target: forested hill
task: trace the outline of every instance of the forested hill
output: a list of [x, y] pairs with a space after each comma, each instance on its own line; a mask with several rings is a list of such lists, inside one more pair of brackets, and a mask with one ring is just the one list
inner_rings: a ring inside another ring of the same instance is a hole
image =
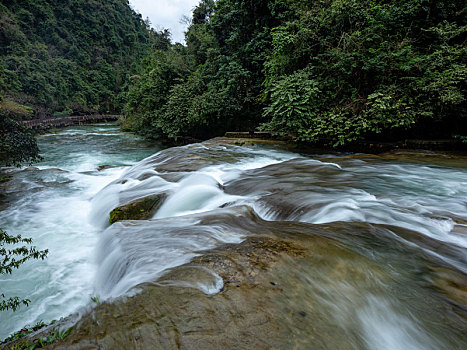
[[169, 42], [169, 32], [155, 33], [141, 17], [131, 9], [127, 0], [2, 0], [0, 6], [0, 93], [3, 97], [3, 107], [14, 111], [16, 106], [12, 101], [31, 106], [40, 114], [49, 113], [61, 114], [94, 112], [118, 112], [122, 109], [121, 92], [125, 89], [130, 76], [139, 71], [143, 59], [153, 47], [166, 48]]
[[150, 136], [176, 139], [185, 136], [201, 138], [222, 134], [225, 130], [262, 128], [266, 130], [293, 135], [296, 139], [305, 142], [323, 140], [332, 145], [345, 145], [360, 139], [394, 140], [407, 137], [438, 138], [467, 133], [466, 111], [467, 47], [467, 14], [464, 0], [217, 0], [202, 0], [194, 12], [186, 38], [186, 46], [175, 45], [166, 50], [155, 51], [139, 79], [134, 79], [130, 88], [125, 109], [126, 127]]
[[466, 137], [467, 15], [464, 0], [202, 0], [195, 9], [186, 36], [186, 45], [171, 44], [168, 31], [156, 33], [130, 7], [127, 0], [1, 0], [0, 12], [0, 112], [28, 114], [31, 106], [40, 114], [50, 113], [125, 112], [124, 127], [154, 138], [161, 137], [174, 140], [187, 137], [206, 138], [222, 134], [228, 130], [253, 130], [258, 128], [292, 136], [304, 142], [324, 141], [333, 145], [345, 145], [360, 139], [394, 140], [409, 137], [425, 138]]

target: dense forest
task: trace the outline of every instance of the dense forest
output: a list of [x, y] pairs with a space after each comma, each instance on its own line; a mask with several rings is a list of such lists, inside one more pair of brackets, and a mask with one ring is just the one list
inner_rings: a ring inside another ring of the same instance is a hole
[[0, 4], [0, 165], [17, 165], [37, 160], [38, 148], [31, 134], [15, 121], [23, 119], [94, 113], [120, 113], [125, 103], [124, 98], [130, 77], [143, 69], [145, 59], [153, 49], [168, 49], [171, 34], [167, 31], [155, 32], [142, 17], [131, 9], [127, 0], [2, 0]]
[[[169, 41], [168, 32], [157, 33], [149, 28], [149, 24], [130, 8], [127, 0], [2, 0], [0, 7], [0, 91], [4, 97], [22, 105], [30, 106], [36, 114], [61, 114], [97, 112], [119, 112], [123, 106], [121, 97], [130, 76], [141, 70], [143, 60], [153, 47], [166, 48]], [[11, 103], [4, 103], [4, 109], [14, 112], [19, 107]]]
[[227, 130], [252, 130], [256, 128], [289, 135], [304, 142], [324, 140], [337, 147], [362, 138], [389, 140], [405, 137], [449, 137], [466, 129], [466, 17], [465, 1], [459, 0], [389, 0], [385, 1], [363, 0], [320, 0], [312, 1], [290, 0], [202, 0], [193, 12], [192, 21], [186, 34], [186, 46], [172, 45], [166, 50], [154, 50], [144, 72], [131, 82], [125, 109], [126, 127], [149, 136], [176, 139], [182, 137], [205, 138], [221, 134]]
[[170, 140], [205, 139], [232, 130], [265, 130], [306, 142], [324, 142], [328, 145], [341, 146], [360, 139], [395, 140], [409, 137], [438, 138], [464, 137], [467, 126], [466, 107], [467, 49], [466, 42], [467, 18], [464, 0], [315, 0], [201, 0], [193, 11], [184, 45], [171, 43], [169, 31], [155, 32], [143, 18], [131, 9], [127, 0], [43, 0], [3, 0], [0, 7], [0, 114], [23, 118], [52, 114], [56, 116], [94, 112], [124, 113], [123, 128], [149, 137]]

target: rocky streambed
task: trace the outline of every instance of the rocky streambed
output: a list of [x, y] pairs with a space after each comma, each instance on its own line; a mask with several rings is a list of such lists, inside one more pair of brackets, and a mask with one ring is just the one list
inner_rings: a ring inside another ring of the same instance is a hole
[[[183, 265], [166, 272], [154, 283], [146, 283], [138, 286], [139, 294], [110, 303], [102, 303], [81, 319], [69, 337], [52, 347], [61, 349], [234, 349], [312, 349], [453, 348], [462, 348], [465, 344], [465, 310], [462, 305], [465, 291], [457, 283], [465, 283], [465, 276], [454, 271], [439, 261], [428, 258], [412, 247], [394, 244], [390, 229], [363, 223], [319, 225], [291, 223], [268, 223], [261, 220], [248, 208], [242, 207], [234, 209], [226, 209], [196, 218], [201, 220], [200, 225], [215, 225], [221, 223], [236, 231], [248, 230], [253, 233], [240, 244], [226, 244], [206, 252]], [[160, 229], [164, 222], [153, 225], [153, 229]], [[351, 245], [359, 244], [359, 249], [351, 249]], [[386, 264], [389, 259], [395, 263]]]
[[466, 156], [441, 153], [407, 151], [380, 155], [330, 154], [306, 155], [285, 151], [283, 147], [254, 140], [217, 140], [164, 150], [129, 168], [92, 198], [89, 218], [94, 226], [102, 228], [97, 245], [94, 290], [100, 301], [82, 313], [69, 336], [49, 347], [64, 349], [390, 349], [461, 349], [467, 347], [467, 258], [465, 249], [467, 245], [467, 169]]

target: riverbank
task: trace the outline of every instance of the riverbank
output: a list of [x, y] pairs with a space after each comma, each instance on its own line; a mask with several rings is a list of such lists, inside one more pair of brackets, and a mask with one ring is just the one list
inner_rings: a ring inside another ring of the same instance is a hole
[[334, 152], [347, 152], [370, 153], [377, 154], [397, 150], [417, 149], [435, 151], [467, 151], [467, 141], [462, 139], [439, 139], [435, 140], [409, 139], [390, 142], [386, 142], [366, 140], [359, 140], [345, 146], [335, 147], [325, 139], [319, 142], [313, 143], [294, 142], [294, 137], [285, 135], [275, 135], [268, 132], [227, 132], [225, 135], [226, 138], [240, 139], [256, 139], [278, 141], [283, 141], [295, 144], [297, 149], [314, 151], [319, 149]]
[[103, 123], [108, 122], [117, 121], [122, 117], [119, 115], [107, 115], [93, 114], [95, 115], [73, 116], [63, 117], [59, 118], [39, 119], [20, 121], [19, 123], [26, 127], [26, 128], [31, 129], [37, 132], [43, 132], [55, 128], [62, 128], [79, 125], [98, 123]]

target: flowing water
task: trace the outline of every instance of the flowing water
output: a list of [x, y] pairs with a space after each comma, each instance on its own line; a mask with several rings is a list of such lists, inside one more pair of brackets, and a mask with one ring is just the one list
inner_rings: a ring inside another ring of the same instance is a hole
[[[239, 146], [225, 139], [163, 150], [130, 167], [135, 160], [155, 151], [136, 142], [133, 136], [123, 135], [112, 129], [97, 127], [66, 130], [39, 138], [46, 157], [37, 169], [17, 173], [10, 187], [11, 205], [0, 213], [1, 224], [12, 233], [28, 233], [40, 248], [49, 248], [50, 256], [43, 262], [30, 262], [10, 279], [1, 280], [9, 295], [29, 295], [33, 305], [16, 313], [1, 316], [1, 335], [6, 335], [24, 324], [63, 316], [89, 303], [91, 295], [110, 300], [134, 291], [133, 287], [162, 278], [160, 283], [198, 289], [209, 295], [222, 293], [225, 281], [208, 268], [200, 268], [187, 279], [164, 281], [164, 273], [224, 243], [239, 244], [250, 236], [287, 234], [297, 238], [310, 236], [311, 243], [303, 243], [312, 254], [298, 264], [291, 262], [277, 282], [288, 292], [278, 302], [276, 311], [282, 320], [284, 339], [295, 339], [297, 348], [307, 348], [313, 338], [314, 348], [369, 349], [466, 349], [467, 267], [467, 157], [425, 152], [399, 152], [380, 156], [360, 155], [303, 155], [260, 145]], [[158, 194], [168, 196], [150, 220], [125, 221], [108, 226], [109, 212], [117, 206]], [[98, 172], [96, 168], [102, 163], [118, 166]], [[300, 321], [291, 316], [293, 309], [300, 309]]]
[[[31, 237], [37, 249], [49, 249], [48, 257], [43, 261], [29, 261], [11, 275], [2, 276], [0, 280], [1, 292], [8, 296], [18, 296], [31, 299], [30, 307], [21, 307], [17, 312], [0, 312], [0, 338], [2, 339], [26, 325], [33, 325], [41, 320], [47, 322], [67, 315], [88, 304], [94, 292], [93, 282], [96, 270], [94, 252], [101, 231], [88, 220], [92, 197], [102, 188], [121, 174], [129, 166], [157, 151], [161, 148], [148, 143], [133, 135], [121, 133], [118, 126], [97, 125], [68, 128], [53, 134], [46, 134], [37, 138], [44, 160], [33, 167], [14, 173], [6, 189], [9, 203], [0, 213], [0, 226], [10, 234], [20, 234], [24, 237]], [[98, 167], [104, 165], [110, 165], [106, 169], [99, 171]]]

